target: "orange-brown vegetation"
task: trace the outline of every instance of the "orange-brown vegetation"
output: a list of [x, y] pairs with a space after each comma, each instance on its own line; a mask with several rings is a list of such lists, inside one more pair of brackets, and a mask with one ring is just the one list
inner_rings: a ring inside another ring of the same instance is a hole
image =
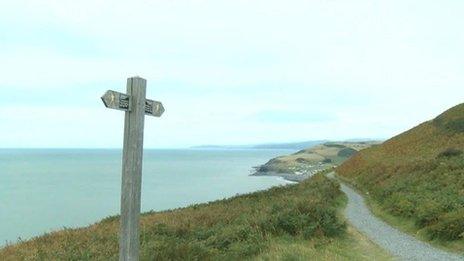
[[344, 163], [337, 169], [337, 173], [362, 190], [367, 191], [378, 204], [392, 215], [414, 221], [418, 230], [423, 231], [431, 239], [446, 241], [464, 241], [464, 153], [464, 103], [449, 110], [430, 121], [426, 122], [379, 145], [363, 150]]
[[[305, 241], [314, 240], [322, 242], [345, 235], [345, 222], [339, 218], [338, 209], [343, 205], [344, 197], [337, 182], [329, 179], [322, 175], [317, 175], [312, 178], [299, 184], [273, 188], [268, 190], [239, 196], [232, 198], [170, 211], [143, 214], [141, 221], [141, 260], [240, 260], [263, 254], [279, 238]], [[6, 247], [0, 250], [0, 260], [118, 260], [118, 232], [119, 226], [118, 217], [110, 217], [94, 225], [79, 229], [68, 229], [44, 235], [30, 240]]]

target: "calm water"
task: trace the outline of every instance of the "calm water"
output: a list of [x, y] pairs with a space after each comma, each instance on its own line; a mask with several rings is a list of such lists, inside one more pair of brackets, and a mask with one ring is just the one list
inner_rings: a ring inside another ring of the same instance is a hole
[[[120, 206], [121, 152], [117, 150], [0, 150], [0, 245], [4, 245], [6, 241], [13, 242], [20, 238], [25, 239], [64, 227], [76, 227], [88, 225], [110, 215], [118, 214]], [[249, 177], [251, 167], [264, 163], [272, 157], [292, 152], [287, 150], [147, 150], [144, 154], [144, 165], [142, 181], [142, 211], [162, 210], [229, 197], [239, 193], [251, 192], [287, 183], [281, 179], [272, 177]]]

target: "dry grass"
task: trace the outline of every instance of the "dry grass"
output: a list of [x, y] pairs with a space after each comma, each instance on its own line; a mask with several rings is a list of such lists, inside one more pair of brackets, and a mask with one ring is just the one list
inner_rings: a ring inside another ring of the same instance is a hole
[[[338, 215], [338, 210], [343, 204], [344, 195], [339, 189], [339, 184], [319, 174], [310, 180], [294, 185], [273, 188], [269, 190], [235, 197], [233, 198], [171, 211], [143, 214], [141, 221], [141, 260], [235, 260], [254, 257], [268, 251], [276, 238], [292, 239], [301, 242], [327, 242], [341, 238], [345, 232], [345, 225]], [[92, 226], [79, 229], [69, 229], [45, 235], [14, 245], [8, 246], [0, 250], [0, 260], [118, 260], [118, 217], [110, 217]]]
[[375, 244], [366, 237], [353, 228], [349, 226], [346, 235], [340, 238], [333, 240], [328, 239], [323, 241], [319, 240], [299, 240], [280, 238], [273, 241], [268, 251], [254, 258], [256, 260], [299, 260], [303, 261], [310, 260], [338, 260], [342, 261], [347, 260], [367, 260], [365, 261], [375, 260], [379, 261], [394, 260], [392, 256], [384, 250]]
[[284, 164], [288, 164], [297, 163], [296, 160], [299, 159], [303, 159], [307, 161], [309, 164], [309, 162], [315, 164], [323, 160], [324, 160], [324, 156], [314, 153], [303, 153], [299, 154], [293, 154], [285, 156], [278, 157], [277, 160], [282, 163]]

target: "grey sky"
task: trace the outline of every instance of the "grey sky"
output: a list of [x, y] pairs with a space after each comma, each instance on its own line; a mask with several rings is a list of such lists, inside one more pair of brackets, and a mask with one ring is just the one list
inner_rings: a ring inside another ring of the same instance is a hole
[[108, 89], [124, 91], [127, 76], [140, 75], [148, 80], [148, 96], [164, 102], [167, 111], [161, 119], [149, 118], [146, 123], [146, 147], [180, 147], [201, 144], [237, 144], [307, 140], [315, 139], [386, 138], [410, 128], [463, 101], [464, 67], [463, 1], [238, 1], [17, 1], [0, 2], [0, 90], [0, 147], [120, 147], [122, 143], [123, 113], [105, 109], [99, 98]]

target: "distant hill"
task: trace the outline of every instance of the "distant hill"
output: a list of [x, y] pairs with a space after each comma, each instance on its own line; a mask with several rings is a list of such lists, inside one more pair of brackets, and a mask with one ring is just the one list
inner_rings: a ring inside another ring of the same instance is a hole
[[380, 143], [377, 141], [364, 141], [362, 142], [326, 142], [322, 144], [310, 146], [295, 153], [288, 155], [280, 156], [269, 161], [265, 164], [256, 168], [256, 173], [253, 175], [275, 175], [284, 177], [291, 180], [301, 180], [310, 176], [319, 171], [334, 167], [340, 164], [361, 150]]
[[359, 188], [369, 193], [383, 210], [396, 217], [412, 222], [419, 233], [430, 239], [446, 242], [453, 241], [457, 249], [464, 250], [464, 110], [464, 104], [460, 104], [443, 113], [434, 119], [426, 122], [389, 140], [378, 146], [374, 146], [358, 153], [339, 167], [336, 172]]
[[[310, 148], [325, 143], [331, 143], [327, 140], [314, 140], [312, 141], [293, 142], [287, 143], [270, 143], [250, 145], [203, 145], [190, 147], [193, 149], [279, 149], [302, 150]], [[370, 139], [354, 139], [352, 140], [342, 141], [342, 143], [351, 143], [353, 144], [367, 142], [377, 142]]]
[[327, 142], [326, 140], [316, 140], [314, 141], [295, 142], [289, 143], [270, 143], [250, 145], [206, 145], [194, 146], [190, 148], [197, 149], [288, 149], [299, 150]]
[[252, 146], [248, 145], [199, 145], [197, 146], [192, 146], [189, 148], [194, 149], [252, 149]]
[[328, 141], [325, 140], [318, 140], [314, 141], [297, 142], [293, 143], [278, 143], [262, 144], [253, 146], [254, 149], [290, 149], [299, 150], [317, 145], [318, 145]]

